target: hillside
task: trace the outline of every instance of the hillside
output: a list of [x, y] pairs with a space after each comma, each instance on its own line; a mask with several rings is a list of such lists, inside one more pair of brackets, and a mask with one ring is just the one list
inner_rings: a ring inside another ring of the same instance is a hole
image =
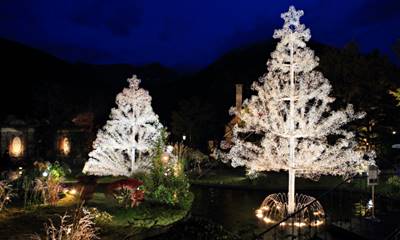
[[9, 114], [13, 114], [23, 118], [55, 118], [59, 121], [65, 120], [77, 112], [91, 110], [96, 112], [101, 119], [108, 114], [110, 108], [113, 104], [115, 96], [126, 84], [126, 79], [135, 73], [142, 78], [144, 87], [149, 87], [162, 81], [166, 82], [176, 78], [177, 74], [173, 71], [156, 64], [151, 64], [141, 67], [137, 67], [125, 64], [101, 65], [95, 65], [80, 63], [69, 63], [39, 50], [28, 47], [24, 45], [0, 38], [0, 46], [1, 58], [0, 62], [2, 79], [1, 84], [0, 105], [1, 110], [0, 117], [2, 118]]
[[[126, 85], [125, 79], [134, 73], [143, 79], [142, 86], [150, 91], [153, 98], [153, 107], [160, 116], [162, 122], [178, 137], [191, 131], [199, 138], [193, 140], [194, 145], [204, 145], [208, 139], [219, 139], [223, 135], [224, 125], [229, 121], [228, 108], [234, 104], [234, 83], [242, 83], [244, 87], [244, 98], [249, 97], [252, 93], [250, 89], [251, 83], [267, 72], [266, 63], [270, 53], [275, 47], [275, 42], [267, 41], [234, 50], [222, 56], [211, 65], [195, 73], [183, 75], [157, 64], [153, 64], [137, 67], [125, 64], [103, 65], [95, 65], [80, 63], [69, 63], [42, 52], [17, 43], [0, 39], [2, 79], [2, 92], [0, 96], [1, 118], [11, 113], [26, 118], [46, 119], [55, 124], [69, 120], [74, 114], [85, 111], [94, 111], [98, 127], [107, 119], [110, 109], [114, 104], [115, 95]], [[310, 43], [310, 47], [315, 50], [316, 54], [320, 59], [320, 69], [333, 85], [333, 96], [337, 97], [337, 107], [342, 106], [347, 103], [353, 103], [357, 109], [367, 112], [366, 123], [372, 119], [381, 122], [383, 132], [399, 127], [397, 121], [399, 113], [391, 96], [387, 94], [388, 90], [400, 86], [399, 69], [385, 57], [376, 52], [361, 54], [353, 43], [342, 49], [338, 49], [316, 43]], [[171, 118], [174, 114], [189, 120], [191, 126], [176, 126], [180, 123]]]

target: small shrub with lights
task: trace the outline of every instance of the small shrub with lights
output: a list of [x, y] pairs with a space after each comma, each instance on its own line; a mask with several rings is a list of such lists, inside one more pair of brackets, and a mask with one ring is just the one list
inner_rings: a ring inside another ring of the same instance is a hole
[[46, 204], [55, 205], [62, 195], [63, 188], [61, 184], [64, 177], [69, 171], [69, 167], [62, 165], [57, 162], [53, 163], [35, 161], [32, 169], [20, 170], [21, 173], [18, 179], [13, 183], [18, 190], [18, 195], [19, 199], [23, 200], [23, 204], [25, 208], [35, 207], [40, 204]]
[[145, 199], [153, 203], [175, 207], [183, 207], [189, 194], [189, 185], [188, 180], [183, 170], [182, 163], [177, 157], [170, 153], [168, 157], [165, 156], [166, 143], [166, 133], [164, 132], [161, 136], [156, 147], [156, 149], [153, 161], [153, 166], [149, 173], [137, 177], [143, 180], [144, 184], [142, 188], [145, 194]]

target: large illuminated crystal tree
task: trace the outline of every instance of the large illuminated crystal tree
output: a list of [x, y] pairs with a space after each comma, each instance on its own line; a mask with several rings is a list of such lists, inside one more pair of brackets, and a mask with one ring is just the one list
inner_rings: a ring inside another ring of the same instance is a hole
[[160, 135], [162, 126], [159, 121], [158, 117], [154, 112], [151, 106], [151, 97], [147, 91], [139, 87], [140, 80], [134, 75], [132, 78], [128, 79], [129, 87], [124, 89], [117, 95], [116, 100], [117, 107], [111, 110], [110, 118], [104, 127], [98, 131], [97, 137], [93, 144], [93, 150], [89, 154], [89, 159], [82, 171], [87, 174], [100, 175], [129, 176], [138, 171], [145, 171], [151, 164], [151, 152]]
[[346, 109], [338, 111], [331, 110], [330, 105], [335, 99], [330, 96], [331, 86], [328, 80], [319, 72], [314, 70], [318, 63], [318, 58], [314, 56], [314, 52], [305, 45], [310, 38], [310, 32], [299, 20], [303, 13], [291, 6], [287, 12], [281, 15], [285, 22], [282, 29], [276, 30], [273, 35], [275, 39], [280, 39], [275, 50], [271, 55], [271, 59], [267, 62], [268, 73], [252, 84], [252, 88], [258, 93], [243, 102], [243, 107], [239, 112], [235, 108], [231, 108], [231, 114], [235, 114], [241, 119], [233, 128], [232, 147], [225, 156], [231, 160], [232, 166], [245, 166], [250, 173], [265, 171], [276, 171], [285, 170], [289, 172], [288, 200], [287, 212], [292, 213], [295, 209], [295, 176], [317, 179], [321, 175], [342, 175], [347, 176], [355, 174], [363, 170], [368, 164], [373, 163], [373, 154], [368, 158], [365, 153], [355, 150], [356, 142], [353, 134], [342, 127], [349, 121], [363, 117], [363, 113], [355, 113], [352, 106], [348, 105]]

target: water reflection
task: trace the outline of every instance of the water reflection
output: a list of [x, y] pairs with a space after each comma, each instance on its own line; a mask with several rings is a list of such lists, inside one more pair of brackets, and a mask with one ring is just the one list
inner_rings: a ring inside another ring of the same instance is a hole
[[[228, 230], [240, 236], [250, 236], [265, 230], [269, 227], [261, 221], [260, 222], [254, 214], [267, 195], [271, 194], [270, 192], [254, 190], [245, 190], [201, 187], [197, 186], [192, 186], [192, 190], [196, 196], [192, 210], [193, 214], [202, 216], [210, 219], [222, 225]], [[348, 221], [355, 216], [354, 203], [367, 200], [370, 195], [359, 192], [338, 191], [331, 194], [326, 195], [322, 198], [318, 200], [324, 208], [327, 215], [330, 221]], [[315, 197], [317, 197], [323, 193], [322, 191], [307, 191], [302, 193]]]

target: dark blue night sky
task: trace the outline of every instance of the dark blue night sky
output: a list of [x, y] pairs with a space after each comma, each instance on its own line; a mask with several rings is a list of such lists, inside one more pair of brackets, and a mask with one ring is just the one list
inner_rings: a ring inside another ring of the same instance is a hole
[[36, 48], [42, 49], [63, 59], [92, 63], [119, 63], [142, 64], [157, 62], [178, 69], [198, 69], [210, 63], [223, 54], [231, 49], [271, 38], [274, 29], [281, 27], [280, 13], [287, 10], [289, 5], [293, 4], [306, 12], [302, 20], [311, 30], [314, 41], [340, 47], [351, 41], [356, 41], [362, 50], [367, 52], [377, 48], [386, 54], [391, 55], [391, 46], [400, 35], [400, 0], [316, 0], [312, 1], [256, 0], [225, 0], [179, 1], [131, 0], [121, 1], [91, 0], [1, 0], [0, 5], [0, 37], [20, 42]]

